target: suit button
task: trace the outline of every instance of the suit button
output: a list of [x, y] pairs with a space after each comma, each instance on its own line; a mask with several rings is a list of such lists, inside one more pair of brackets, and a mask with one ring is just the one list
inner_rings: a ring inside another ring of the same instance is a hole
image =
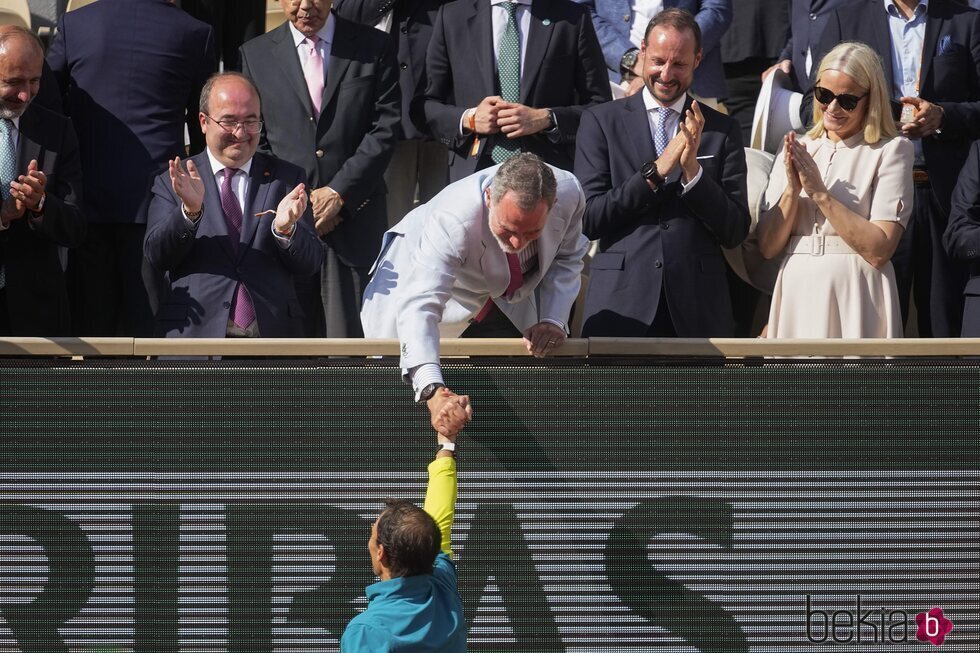
[[406, 70], [408, 67], [407, 63], [402, 63], [401, 62], [400, 67], [402, 70]]
[[624, 14], [623, 18], [624, 22], [629, 22], [630, 20], [630, 14]]
[[814, 21], [816, 20], [817, 16], [815, 13], [810, 13], [809, 16], [809, 20]]
[[322, 158], [324, 155], [324, 150], [322, 149], [317, 149], [315, 152], [315, 156], [318, 158]]
[[663, 230], [668, 230], [670, 226], [669, 224], [665, 223], [661, 225]]
[[225, 309], [230, 309], [231, 305], [231, 303], [226, 301], [222, 303], [222, 307]]
[[655, 262], [655, 267], [659, 269], [663, 267], [663, 265], [662, 261], [658, 260], [656, 261]]
[[401, 33], [406, 34], [408, 31], [408, 27], [403, 25], [400, 29]]

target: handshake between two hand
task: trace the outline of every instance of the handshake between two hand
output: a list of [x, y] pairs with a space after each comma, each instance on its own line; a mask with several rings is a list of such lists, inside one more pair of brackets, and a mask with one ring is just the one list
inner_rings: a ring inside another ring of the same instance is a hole
[[443, 437], [453, 442], [457, 435], [472, 418], [472, 409], [470, 405], [468, 395], [457, 395], [447, 388], [442, 386], [428, 401], [427, 405], [430, 411], [432, 425], [440, 437], [441, 442]]

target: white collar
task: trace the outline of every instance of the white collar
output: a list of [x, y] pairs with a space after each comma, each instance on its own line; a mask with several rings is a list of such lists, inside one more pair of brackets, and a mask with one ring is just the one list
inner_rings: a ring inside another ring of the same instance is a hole
[[[223, 171], [227, 167], [216, 159], [210, 149], [211, 148], [206, 148], [207, 154], [213, 175], [217, 175]], [[254, 159], [254, 156], [249, 159], [241, 166], [238, 169], [242, 171], [247, 175], [249, 175], [251, 166]]]
[[[656, 100], [645, 84], [642, 92], [645, 107], [647, 111], [653, 111], [657, 110], [663, 106], [660, 102]], [[672, 104], [668, 106], [678, 114], [683, 114], [684, 106], [687, 100], [687, 94], [684, 93]]]

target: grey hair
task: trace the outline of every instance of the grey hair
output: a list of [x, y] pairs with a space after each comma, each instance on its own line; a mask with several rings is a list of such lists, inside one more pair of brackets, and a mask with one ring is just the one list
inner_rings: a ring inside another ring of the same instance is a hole
[[556, 197], [557, 185], [555, 176], [551, 168], [536, 155], [531, 153], [521, 153], [507, 160], [499, 168], [494, 177], [491, 193], [492, 202], [495, 206], [508, 191], [512, 192], [519, 209], [529, 212], [543, 200], [549, 207], [553, 206]]
[[199, 112], [209, 115], [209, 104], [210, 96], [214, 86], [219, 82], [229, 78], [241, 79], [251, 87], [254, 93], [259, 100], [261, 105], [261, 96], [255, 84], [247, 77], [239, 72], [230, 71], [228, 72], [216, 73], [210, 76], [205, 83], [202, 89], [199, 102]]
[[42, 58], [44, 57], [44, 46], [38, 35], [32, 31], [18, 25], [9, 24], [0, 27], [0, 53], [6, 52], [8, 46], [8, 42], [12, 37], [19, 36], [27, 39], [33, 44], [38, 55]]

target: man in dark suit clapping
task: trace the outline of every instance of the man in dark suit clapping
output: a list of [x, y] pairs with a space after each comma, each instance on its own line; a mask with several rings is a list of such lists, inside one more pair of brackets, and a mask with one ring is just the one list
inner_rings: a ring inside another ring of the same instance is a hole
[[646, 86], [641, 93], [585, 111], [578, 134], [575, 171], [582, 184], [587, 204], [583, 221], [585, 235], [600, 242], [594, 258], [584, 312], [583, 336], [652, 337], [732, 337], [734, 326], [724, 258], [719, 246], [734, 247], [747, 236], [750, 220], [746, 200], [746, 163], [737, 122], [707, 107], [700, 107], [687, 95], [702, 55], [699, 27], [689, 12], [670, 8], [658, 14], [649, 24], [641, 49]]

